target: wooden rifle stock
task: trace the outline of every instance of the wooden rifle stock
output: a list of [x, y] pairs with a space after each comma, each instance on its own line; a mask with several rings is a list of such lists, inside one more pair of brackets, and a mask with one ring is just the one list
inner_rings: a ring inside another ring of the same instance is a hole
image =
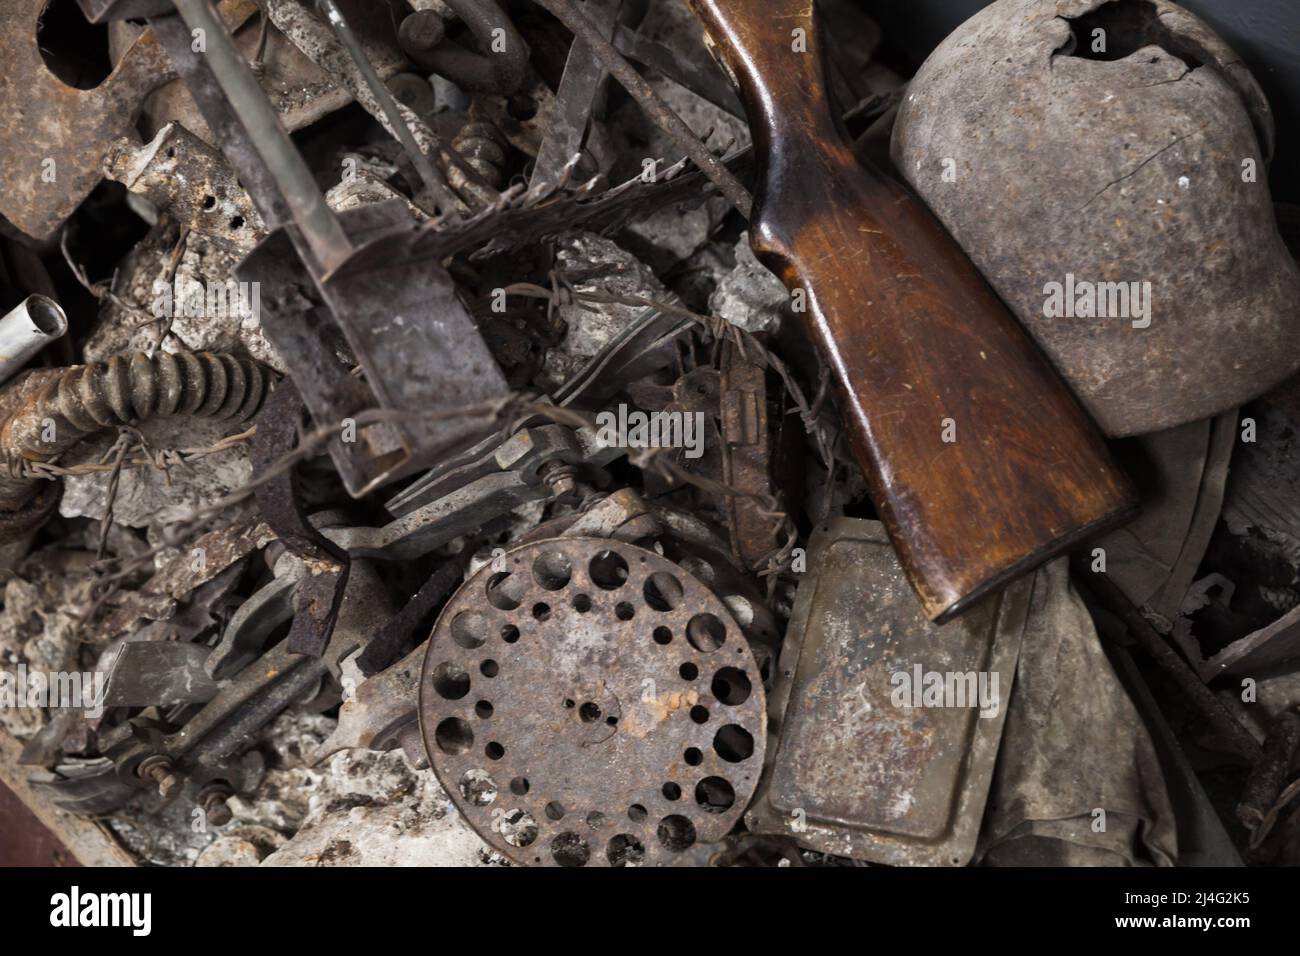
[[920, 200], [888, 176], [860, 163], [827, 98], [812, 0], [690, 0], [736, 82], [746, 109], [759, 167], [750, 238], [757, 256], [792, 289], [803, 289], [808, 330], [830, 370], [857, 461], [868, 478], [873, 500], [928, 617], [942, 623], [1010, 580], [1129, 513], [1136, 504], [1131, 487], [1112, 461], [1096, 427], [1047, 361], [956, 243]]

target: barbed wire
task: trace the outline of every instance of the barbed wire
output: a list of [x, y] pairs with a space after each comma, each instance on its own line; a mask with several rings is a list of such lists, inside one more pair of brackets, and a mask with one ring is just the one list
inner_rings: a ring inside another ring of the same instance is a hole
[[129, 446], [120, 462], [92, 461], [65, 466], [53, 461], [35, 461], [11, 457], [6, 461], [6, 471], [9, 477], [52, 480], [112, 472], [120, 469], [151, 468], [167, 471], [173, 467], [185, 465], [228, 450], [249, 441], [256, 433], [257, 427], [253, 426], [241, 432], [221, 439], [208, 446], [150, 451], [142, 439]]

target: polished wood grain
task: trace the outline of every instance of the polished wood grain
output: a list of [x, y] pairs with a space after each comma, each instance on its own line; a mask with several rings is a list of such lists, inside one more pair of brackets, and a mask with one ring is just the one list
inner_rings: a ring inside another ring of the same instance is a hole
[[760, 168], [749, 237], [757, 256], [793, 290], [804, 289], [806, 326], [834, 377], [840, 410], [879, 512], [928, 617], [940, 622], [1094, 531], [1120, 520], [1135, 506], [1131, 485], [1115, 466], [1096, 427], [1037, 348], [956, 244], [920, 200], [882, 172], [860, 165], [828, 102], [812, 0], [690, 0], [739, 86]]

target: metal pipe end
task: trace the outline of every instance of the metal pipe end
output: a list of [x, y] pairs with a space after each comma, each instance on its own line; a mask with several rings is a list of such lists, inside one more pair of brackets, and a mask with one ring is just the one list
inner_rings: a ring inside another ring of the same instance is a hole
[[21, 305], [36, 330], [51, 339], [59, 338], [67, 332], [68, 322], [65, 312], [57, 302], [44, 295], [32, 294]]
[[0, 383], [6, 381], [24, 367], [28, 361], [49, 343], [64, 335], [68, 328], [67, 316], [57, 302], [46, 296], [36, 294], [28, 297], [0, 319]]

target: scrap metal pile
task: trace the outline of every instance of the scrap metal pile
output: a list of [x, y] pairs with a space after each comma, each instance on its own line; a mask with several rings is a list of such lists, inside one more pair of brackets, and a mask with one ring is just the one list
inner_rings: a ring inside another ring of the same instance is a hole
[[0, 483], [0, 762], [39, 802], [90, 820], [138, 862], [165, 865], [758, 865], [1275, 864], [1300, 862], [1300, 412], [1299, 215], [1269, 198], [1275, 118], [1249, 71], [1207, 26], [1167, 0], [998, 0], [955, 31], [910, 79], [865, 4], [686, 0], [10, 0], [0, 31], [1, 290]]

